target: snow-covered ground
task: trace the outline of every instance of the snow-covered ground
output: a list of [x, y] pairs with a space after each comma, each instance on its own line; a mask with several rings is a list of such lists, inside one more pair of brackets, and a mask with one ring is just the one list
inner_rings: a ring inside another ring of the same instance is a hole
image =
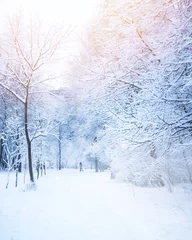
[[60, 172], [52, 171], [38, 181], [38, 187], [36, 191], [23, 191], [21, 185], [16, 189], [11, 181], [9, 188], [5, 190], [6, 174], [0, 173], [0, 240], [39, 240], [43, 239], [50, 240], [152, 240], [192, 240], [192, 193], [188, 190], [175, 189], [173, 193], [169, 193], [166, 189], [150, 189], [134, 188], [126, 184], [110, 179], [109, 173], [98, 173], [88, 170], [81, 172], [77, 170], [64, 170]]

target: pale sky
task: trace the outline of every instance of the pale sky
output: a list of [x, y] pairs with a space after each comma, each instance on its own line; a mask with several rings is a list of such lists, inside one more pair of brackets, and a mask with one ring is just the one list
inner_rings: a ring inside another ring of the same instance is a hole
[[80, 26], [89, 20], [96, 10], [99, 2], [99, 0], [0, 0], [0, 8], [1, 18], [18, 10], [21, 9], [26, 13], [39, 14], [42, 19], [52, 22], [54, 21], [59, 22], [64, 22]]
[[[21, 10], [24, 17], [28, 17], [32, 14], [34, 16], [38, 15], [40, 19], [41, 19], [45, 22], [52, 24], [56, 24], [67, 26], [71, 25], [75, 30], [77, 34], [80, 34], [88, 24], [91, 18], [91, 17], [95, 15], [99, 8], [99, 4], [100, 0], [0, 0], [0, 30], [2, 31], [5, 25], [7, 17]], [[50, 67], [58, 73], [63, 71], [64, 65], [65, 63], [60, 62], [58, 66], [54, 65]], [[72, 55], [76, 51], [78, 51], [78, 47], [72, 43], [72, 47], [65, 49], [65, 55], [66, 51], [71, 51]]]

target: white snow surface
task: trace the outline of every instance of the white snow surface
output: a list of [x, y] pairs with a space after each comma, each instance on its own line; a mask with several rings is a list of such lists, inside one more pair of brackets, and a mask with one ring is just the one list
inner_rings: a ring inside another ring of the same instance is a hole
[[[10, 182], [9, 188], [5, 190], [6, 180], [6, 173], [0, 173], [0, 240], [39, 240], [43, 239], [50, 240], [152, 240], [192, 240], [192, 193], [189, 188], [175, 188], [172, 194], [165, 189], [141, 188], [134, 187], [116, 180], [111, 180], [109, 172], [101, 173], [96, 173], [91, 170], [86, 170], [82, 173], [77, 170], [63, 170], [59, 172], [55, 171], [48, 171], [47, 175], [41, 178], [37, 182], [37, 191], [25, 191], [21, 189], [21, 183], [18, 188], [14, 188], [14, 182]], [[10, 179], [14, 181], [13, 174]], [[19, 179], [22, 181], [22, 174]]]

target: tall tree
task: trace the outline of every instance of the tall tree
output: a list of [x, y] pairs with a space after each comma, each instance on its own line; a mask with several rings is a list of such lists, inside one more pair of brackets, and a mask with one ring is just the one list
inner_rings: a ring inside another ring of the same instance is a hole
[[109, 117], [106, 128], [106, 134], [101, 141], [107, 148], [107, 156], [112, 159], [112, 165], [124, 175], [125, 179], [135, 184], [145, 186], [150, 185], [161, 186], [165, 184], [170, 188], [171, 185], [180, 181], [189, 181], [191, 177], [191, 166], [189, 146], [191, 146], [191, 48], [191, 27], [192, 21], [190, 13], [192, 8], [191, 1], [164, 0], [160, 2], [151, 0], [146, 1], [128, 0], [103, 0], [103, 9], [96, 22], [91, 25], [86, 37], [79, 71], [83, 84], [84, 90], [92, 101], [98, 102], [98, 111], [105, 111]]
[[42, 74], [45, 65], [53, 61], [57, 51], [61, 44], [68, 34], [68, 30], [64, 32], [60, 29], [52, 28], [48, 28], [45, 24], [45, 26], [38, 20], [30, 20], [28, 25], [25, 25], [20, 15], [17, 15], [8, 20], [9, 31], [5, 39], [1, 39], [1, 49], [0, 47], [1, 54], [0, 85], [16, 97], [17, 100], [21, 102], [23, 106], [24, 116], [25, 135], [26, 139], [28, 154], [28, 161], [30, 180], [32, 184], [34, 181], [32, 155], [32, 142], [34, 138], [34, 132], [32, 126], [30, 123], [29, 107], [31, 102], [32, 96], [39, 85], [48, 80], [47, 74]]

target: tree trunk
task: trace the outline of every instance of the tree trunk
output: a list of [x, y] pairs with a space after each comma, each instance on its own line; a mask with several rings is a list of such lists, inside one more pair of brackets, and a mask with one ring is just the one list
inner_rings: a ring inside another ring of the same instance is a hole
[[[18, 172], [21, 173], [22, 171], [22, 163], [20, 162], [18, 164]], [[19, 159], [20, 160], [20, 156]]]
[[25, 105], [25, 116], [24, 114], [25, 120], [24, 118], [25, 124], [25, 134], [27, 143], [28, 153], [28, 158], [29, 172], [30, 180], [33, 184], [34, 182], [33, 170], [32, 163], [32, 155], [31, 142], [29, 137], [28, 124], [28, 93], [29, 89], [27, 87], [26, 94], [26, 99], [24, 107]]
[[188, 162], [187, 158], [185, 154], [185, 152], [183, 149], [183, 156], [187, 170], [189, 178], [190, 183], [192, 183], [192, 174], [190, 170], [190, 164]]
[[59, 125], [59, 158], [58, 165], [58, 169], [61, 170], [61, 143], [62, 134], [61, 130], [62, 132], [61, 126], [61, 122]]
[[18, 165], [16, 168], [16, 174], [15, 187], [19, 186], [18, 185]]
[[3, 153], [2, 155], [3, 149], [3, 139], [0, 139], [0, 169], [4, 168], [3, 167], [3, 165], [2, 162], [3, 164], [2, 157]]
[[[21, 157], [19, 145], [20, 145], [19, 141], [20, 137], [19, 132], [19, 127], [17, 127], [17, 134], [16, 141], [16, 145], [18, 149], [18, 153], [17, 160], [16, 159], [17, 163], [16, 164], [18, 172], [21, 173], [22, 169]], [[17, 115], [18, 117], [18, 113], [17, 111]]]
[[11, 169], [9, 167], [8, 171], [7, 180], [6, 189], [7, 189], [9, 185], [10, 173]]
[[95, 158], [95, 172], [98, 172], [98, 160], [99, 159]]

